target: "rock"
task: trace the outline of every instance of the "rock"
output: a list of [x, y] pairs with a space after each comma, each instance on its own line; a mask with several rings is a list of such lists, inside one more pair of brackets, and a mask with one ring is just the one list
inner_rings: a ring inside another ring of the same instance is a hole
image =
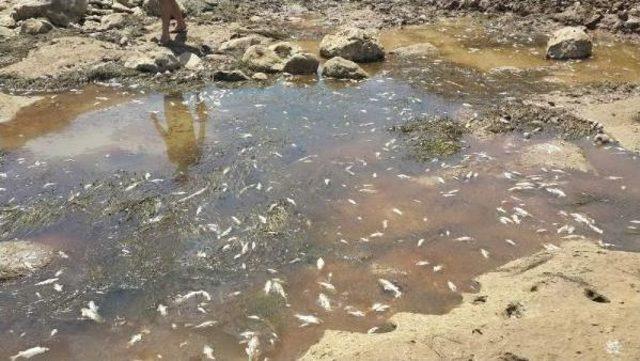
[[627, 21], [624, 22], [624, 29], [628, 30], [629, 31], [633, 31], [640, 30], [640, 17], [629, 17]]
[[177, 58], [168, 50], [160, 50], [147, 54], [137, 53], [130, 57], [124, 64], [125, 68], [132, 69], [142, 72], [151, 73], [170, 71], [177, 69], [181, 65]]
[[339, 79], [363, 79], [368, 77], [368, 74], [356, 63], [341, 57], [334, 57], [326, 62], [322, 70], [322, 75], [325, 77], [329, 77]]
[[569, 59], [582, 59], [587, 58], [592, 55], [593, 44], [591, 39], [581, 27], [566, 27], [554, 33], [547, 44], [547, 58], [560, 60]]
[[267, 74], [259, 72], [254, 74], [253, 73], [252, 79], [260, 81], [264, 81], [269, 79], [268, 78]]
[[276, 52], [265, 46], [261, 45], [251, 45], [246, 51], [242, 58], [243, 63], [245, 63], [248, 68], [254, 71], [260, 72], [271, 73], [282, 71], [283, 65], [282, 60], [276, 53]]
[[297, 45], [286, 42], [279, 42], [269, 46], [269, 49], [273, 50], [278, 56], [284, 59], [288, 58], [300, 52], [301, 52], [301, 48]]
[[596, 144], [603, 145], [608, 144], [611, 142], [611, 138], [606, 134], [602, 133], [600, 133], [595, 136], [594, 137], [594, 141]]
[[224, 81], [228, 82], [245, 81], [250, 79], [245, 73], [239, 70], [219, 70], [214, 73], [213, 77], [215, 81]]
[[14, 30], [4, 27], [0, 27], [0, 38], [6, 38], [6, 39], [15, 37], [16, 36], [16, 32]]
[[178, 59], [182, 67], [189, 70], [198, 70], [202, 68], [203, 67], [202, 60], [196, 55], [192, 53], [187, 51], [179, 55]]
[[268, 43], [269, 39], [263, 36], [253, 34], [255, 35], [251, 35], [239, 38], [232, 39], [223, 43], [219, 47], [216, 52], [219, 53], [244, 53], [250, 46], [264, 44]]
[[17, 21], [25, 20], [32, 18], [45, 17], [50, 20], [53, 24], [60, 26], [66, 26], [71, 22], [79, 22], [87, 12], [87, 0], [20, 0], [13, 8], [12, 17]]
[[17, 25], [15, 20], [10, 16], [6, 15], [2, 15], [1, 17], [0, 15], [0, 27], [13, 28], [17, 27], [15, 26]]
[[6, 280], [24, 276], [35, 270], [40, 269], [46, 266], [53, 260], [54, 254], [53, 250], [49, 247], [44, 245], [26, 241], [8, 241], [4, 242], [0, 242], [0, 280]]
[[48, 21], [39, 19], [28, 19], [23, 21], [20, 28], [20, 33], [23, 34], [35, 35], [47, 33], [53, 29], [53, 26]]
[[402, 58], [419, 58], [434, 57], [439, 54], [439, 50], [435, 46], [430, 43], [426, 42], [398, 48], [393, 50], [391, 53], [396, 55]]
[[283, 67], [283, 71], [290, 74], [297, 75], [301, 75], [316, 74], [320, 63], [318, 58], [312, 54], [308, 53], [298, 53], [288, 58], [285, 62]]
[[121, 13], [113, 13], [102, 18], [101, 23], [102, 29], [104, 30], [119, 29], [123, 28], [126, 24], [127, 20], [127, 16]]
[[337, 34], [328, 35], [323, 38], [320, 45], [320, 55], [326, 58], [341, 57], [356, 62], [373, 62], [382, 60], [385, 56], [383, 48], [373, 31], [356, 28], [351, 28], [342, 31]]
[[131, 14], [135, 11], [134, 10], [124, 5], [117, 2], [114, 2], [111, 7], [111, 9], [117, 12], [127, 13]]
[[160, 70], [153, 58], [145, 56], [134, 56], [127, 60], [124, 65], [125, 68], [136, 70], [141, 72], [150, 73], [156, 73]]

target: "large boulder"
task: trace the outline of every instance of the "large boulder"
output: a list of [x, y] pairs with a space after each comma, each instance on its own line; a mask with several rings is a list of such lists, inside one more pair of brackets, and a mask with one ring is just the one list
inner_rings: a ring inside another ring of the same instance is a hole
[[48, 19], [54, 24], [60, 26], [66, 26], [71, 22], [77, 22], [83, 18], [87, 11], [87, 0], [21, 0], [13, 7], [12, 16], [16, 21], [26, 20], [26, 19], [43, 17]]
[[384, 50], [377, 37], [376, 33], [371, 30], [367, 30], [356, 28], [349, 28], [336, 34], [326, 35], [322, 40], [320, 46], [320, 55], [326, 58], [341, 57], [356, 62], [373, 62], [383, 60], [385, 56]]
[[250, 69], [257, 72], [273, 73], [282, 71], [283, 67], [283, 61], [274, 50], [262, 45], [252, 45], [247, 49], [242, 58], [243, 63]]
[[319, 59], [315, 55], [308, 53], [298, 53], [291, 56], [285, 60], [283, 68], [284, 72], [295, 75], [307, 75], [316, 74], [319, 66]]
[[582, 59], [590, 57], [592, 54], [593, 44], [591, 39], [582, 27], [566, 27], [555, 32], [551, 37], [547, 45], [547, 58], [560, 60], [571, 59]]
[[322, 75], [325, 77], [329, 77], [337, 79], [363, 79], [368, 77], [368, 74], [356, 63], [346, 59], [339, 57], [334, 57], [326, 62], [322, 70]]
[[102, 17], [101, 22], [101, 26], [103, 30], [120, 29], [126, 25], [127, 21], [127, 15], [120, 13], [113, 13]]
[[0, 242], [0, 280], [6, 280], [24, 276], [38, 269], [45, 267], [53, 260], [54, 252], [50, 247], [32, 242], [24, 241], [8, 241], [4, 242]]

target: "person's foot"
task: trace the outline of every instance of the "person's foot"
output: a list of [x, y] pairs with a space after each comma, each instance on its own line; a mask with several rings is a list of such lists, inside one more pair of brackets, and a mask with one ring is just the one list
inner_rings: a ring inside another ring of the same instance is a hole
[[166, 34], [162, 34], [162, 35], [159, 41], [160, 44], [165, 45], [169, 44], [171, 42], [171, 38], [169, 34], [167, 32]]

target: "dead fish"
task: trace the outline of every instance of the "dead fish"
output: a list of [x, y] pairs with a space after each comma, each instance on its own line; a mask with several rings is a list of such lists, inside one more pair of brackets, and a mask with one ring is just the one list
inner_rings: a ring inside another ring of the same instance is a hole
[[331, 312], [332, 310], [332, 308], [330, 300], [325, 294], [321, 293], [320, 293], [317, 300], [317, 304], [321, 307], [327, 311]]
[[489, 253], [487, 250], [483, 249], [480, 250], [484, 258], [488, 259], [490, 254]]
[[372, 311], [379, 312], [384, 312], [390, 308], [390, 306], [388, 305], [383, 304], [379, 303], [374, 303], [371, 308]]
[[215, 360], [215, 358], [213, 354], [214, 351], [213, 348], [208, 345], [204, 345], [203, 349], [203, 353], [206, 357], [207, 359], [211, 360]]
[[516, 244], [513, 240], [509, 239], [506, 239], [505, 242], [513, 246], [516, 246]]
[[293, 315], [299, 320], [303, 322], [303, 324], [299, 327], [305, 327], [311, 325], [317, 325], [319, 324], [323, 321], [317, 317], [312, 315], [297, 314]]
[[260, 341], [258, 336], [254, 334], [249, 341], [246, 348], [245, 349], [246, 354], [249, 356], [249, 360], [252, 360], [258, 355], [259, 351]]
[[28, 359], [34, 356], [40, 355], [45, 353], [49, 351], [49, 348], [45, 347], [38, 346], [22, 351], [15, 355], [10, 357], [10, 361], [14, 361], [20, 358]]
[[453, 282], [449, 281], [448, 280], [447, 284], [449, 288], [452, 292], [457, 292], [457, 287]]
[[327, 290], [334, 292], [336, 291], [336, 289], [334, 285], [330, 283], [326, 282], [318, 282], [318, 284]]
[[548, 192], [555, 195], [560, 198], [562, 198], [566, 197], [566, 193], [560, 189], [556, 188], [546, 188], [547, 192]]
[[274, 293], [279, 295], [286, 300], [287, 296], [283, 286], [282, 285], [282, 280], [275, 278], [274, 279], [268, 280], [265, 284], [264, 290], [267, 295], [271, 293]]
[[399, 288], [396, 285], [389, 281], [384, 279], [379, 279], [378, 281], [381, 286], [382, 286], [383, 290], [389, 292], [393, 294], [395, 298], [397, 298], [401, 297], [402, 293]]
[[130, 339], [128, 343], [128, 347], [131, 347], [142, 340], [142, 333], [138, 333], [138, 334], [133, 335]]
[[88, 308], [82, 308], [81, 311], [81, 316], [87, 319], [89, 319], [99, 323], [103, 323], [104, 319], [98, 314], [98, 311], [99, 307], [93, 302], [95, 301], [90, 301], [88, 304]]
[[324, 260], [322, 258], [318, 258], [317, 262], [316, 263], [318, 270], [322, 270], [324, 268], [325, 264]]
[[157, 308], [157, 310], [161, 315], [166, 317], [168, 313], [167, 310], [167, 306], [160, 304], [159, 304]]
[[397, 214], [401, 216], [403, 215], [403, 212], [397, 208], [393, 208], [392, 211]]
[[207, 301], [211, 301], [211, 297], [209, 293], [203, 290], [198, 290], [200, 291], [192, 291], [183, 296], [182, 295], [178, 295], [174, 301], [178, 304], [182, 303], [191, 298], [195, 296], [201, 296], [207, 300]]
[[206, 321], [194, 326], [193, 328], [195, 329], [199, 329], [211, 327], [217, 324], [217, 321], [209, 320], [211, 321]]

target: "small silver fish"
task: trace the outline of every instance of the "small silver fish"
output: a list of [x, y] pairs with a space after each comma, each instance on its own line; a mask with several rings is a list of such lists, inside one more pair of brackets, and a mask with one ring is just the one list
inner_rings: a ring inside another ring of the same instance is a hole
[[45, 347], [37, 346], [35, 347], [21, 351], [17, 354], [13, 356], [10, 357], [10, 361], [14, 361], [20, 358], [28, 359], [34, 356], [40, 355], [45, 353], [49, 351], [49, 348]]

